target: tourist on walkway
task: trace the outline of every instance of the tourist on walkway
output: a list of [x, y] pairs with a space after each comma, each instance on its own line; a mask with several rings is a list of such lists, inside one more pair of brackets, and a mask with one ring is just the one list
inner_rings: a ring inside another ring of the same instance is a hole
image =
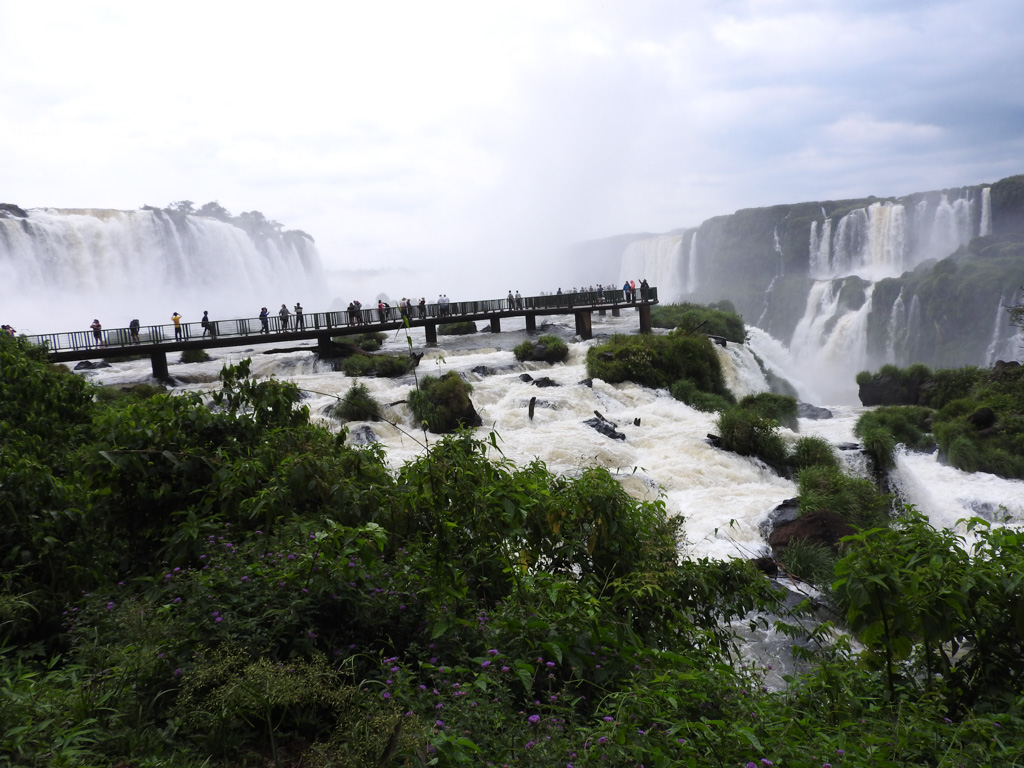
[[269, 325], [268, 321], [269, 313], [267, 307], [262, 307], [259, 316], [260, 321], [261, 325], [261, 334], [269, 334]]
[[129, 324], [129, 329], [130, 339], [132, 343], [140, 343], [139, 333], [140, 327], [140, 321], [137, 319], [132, 319]]
[[174, 312], [171, 318], [174, 324], [175, 340], [183, 340], [183, 330], [180, 322], [182, 317], [178, 312]]
[[418, 304], [419, 308], [420, 318], [426, 318], [426, 304], [425, 297], [421, 297]]
[[208, 317], [208, 311], [204, 310], [202, 319], [201, 320], [201, 325], [203, 329], [202, 337], [205, 338], [208, 332], [209, 332], [212, 339], [214, 337], [213, 328], [212, 324]]
[[304, 330], [304, 318], [303, 309], [300, 303], [297, 302], [294, 307], [295, 314], [296, 320], [296, 330]]
[[289, 319], [291, 314], [286, 305], [282, 304], [280, 309], [278, 313], [280, 318], [281, 328], [282, 332], [283, 331], [288, 329]]
[[97, 347], [102, 346], [102, 326], [98, 319], [94, 319], [90, 326], [92, 330], [95, 343]]

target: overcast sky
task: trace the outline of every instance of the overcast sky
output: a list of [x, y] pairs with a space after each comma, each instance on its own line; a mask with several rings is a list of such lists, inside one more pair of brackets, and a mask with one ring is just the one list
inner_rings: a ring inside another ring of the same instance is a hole
[[[573, 242], [628, 232], [663, 232], [746, 207], [821, 199], [890, 195], [985, 182], [1024, 172], [1024, 3], [1019, 0], [722, 0], [489, 1], [187, 2], [0, 0], [0, 201], [31, 207], [135, 208], [180, 200], [217, 201], [234, 214], [252, 210], [313, 235], [328, 269], [426, 273], [445, 281], [472, 274], [485, 282], [500, 279], [511, 265], [541, 269]], [[524, 294], [544, 288], [540, 280], [523, 282]]]

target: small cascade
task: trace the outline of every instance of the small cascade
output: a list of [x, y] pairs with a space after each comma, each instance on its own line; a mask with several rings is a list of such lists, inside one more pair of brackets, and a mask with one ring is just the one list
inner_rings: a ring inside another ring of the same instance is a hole
[[934, 258], [944, 258], [969, 241], [973, 235], [972, 207], [969, 199], [962, 197], [950, 202], [947, 195], [943, 194], [939, 203], [935, 210], [933, 223], [929, 230], [928, 251]]
[[982, 196], [982, 207], [979, 228], [979, 236], [987, 236], [992, 234], [991, 192], [991, 187], [984, 187], [981, 192]]
[[818, 227], [818, 222], [812, 222], [810, 232], [809, 255], [809, 275], [815, 279], [825, 279], [831, 275], [831, 258], [832, 220], [826, 216], [821, 224], [820, 234]]
[[907, 312], [903, 298], [903, 292], [902, 288], [893, 304], [887, 327], [886, 352], [886, 363], [896, 364], [905, 345], [907, 325]]
[[780, 275], [777, 275], [773, 277], [768, 287], [765, 292], [765, 297], [764, 308], [755, 325], [761, 327], [769, 310], [772, 291]]
[[691, 239], [689, 251], [687, 275], [687, 292], [692, 293], [698, 289], [698, 272], [697, 268], [698, 262], [698, 252], [697, 247], [698, 233], [694, 229]]

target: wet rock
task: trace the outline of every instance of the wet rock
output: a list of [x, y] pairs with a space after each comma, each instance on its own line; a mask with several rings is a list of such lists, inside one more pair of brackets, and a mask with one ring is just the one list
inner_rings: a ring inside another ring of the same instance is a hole
[[843, 442], [835, 445], [836, 450], [843, 451], [857, 451], [861, 450], [861, 446], [859, 443], [847, 442]]
[[488, 376], [493, 374], [493, 371], [485, 366], [482, 365], [472, 368], [470, 372], [480, 376]]
[[589, 388], [593, 388], [593, 378], [588, 378], [580, 381], [578, 384], [585, 386]]
[[533, 380], [533, 384], [538, 387], [544, 388], [549, 387], [556, 387], [561, 385], [554, 381], [549, 377], [544, 376], [537, 379]]
[[991, 408], [986, 406], [978, 409], [968, 416], [967, 419], [977, 430], [987, 430], [995, 424], [996, 420], [996, 414]]
[[615, 425], [601, 418], [595, 417], [584, 421], [585, 424], [593, 428], [602, 434], [612, 439], [621, 440], [625, 440], [626, 436], [615, 428]]
[[765, 520], [759, 524], [759, 528], [763, 536], [767, 539], [772, 532], [777, 526], [784, 525], [794, 522], [799, 517], [798, 498], [794, 497], [783, 501], [770, 512]]
[[797, 414], [798, 418], [804, 418], [818, 420], [825, 419], [829, 419], [833, 417], [832, 412], [826, 408], [815, 406], [809, 403], [799, 402], [797, 408]]
[[774, 558], [767, 556], [757, 558], [750, 560], [756, 568], [769, 577], [774, 577], [778, 575], [778, 566]]
[[533, 381], [533, 377], [526, 373], [524, 373], [519, 376], [520, 380], [524, 382], [531, 382]]
[[97, 361], [96, 362], [85, 360], [77, 364], [74, 368], [74, 370], [91, 370], [107, 368], [111, 367], [110, 364], [103, 360]]
[[354, 445], [369, 445], [378, 442], [378, 438], [369, 425], [363, 425], [349, 432], [349, 441]]

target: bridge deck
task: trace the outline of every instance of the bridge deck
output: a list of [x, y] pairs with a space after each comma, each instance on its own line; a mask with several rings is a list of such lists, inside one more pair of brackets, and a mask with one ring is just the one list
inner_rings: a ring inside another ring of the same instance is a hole
[[287, 328], [276, 314], [269, 316], [265, 331], [259, 317], [211, 321], [207, 330], [198, 322], [180, 324], [180, 334], [176, 336], [173, 324], [140, 327], [136, 341], [127, 327], [101, 330], [101, 341], [98, 345], [91, 330], [29, 336], [32, 342], [48, 348], [50, 359], [57, 363], [105, 356], [156, 354], [176, 351], [315, 339], [324, 340], [334, 337], [399, 329], [406, 326], [428, 328], [428, 342], [439, 324], [485, 320], [490, 322], [492, 330], [498, 330], [502, 318], [526, 317], [529, 329], [533, 317], [560, 314], [576, 314], [579, 330], [581, 313], [588, 314], [585, 330], [589, 331], [589, 312], [649, 307], [658, 302], [656, 288], [648, 288], [642, 296], [638, 290], [635, 301], [625, 300], [622, 290], [599, 291], [528, 297], [510, 303], [508, 299], [463, 302], [451, 302], [446, 307], [431, 303], [422, 308], [415, 304], [407, 319], [398, 307], [387, 308], [382, 312], [376, 306], [356, 312], [342, 311], [304, 313], [300, 326], [294, 314], [289, 318]]

